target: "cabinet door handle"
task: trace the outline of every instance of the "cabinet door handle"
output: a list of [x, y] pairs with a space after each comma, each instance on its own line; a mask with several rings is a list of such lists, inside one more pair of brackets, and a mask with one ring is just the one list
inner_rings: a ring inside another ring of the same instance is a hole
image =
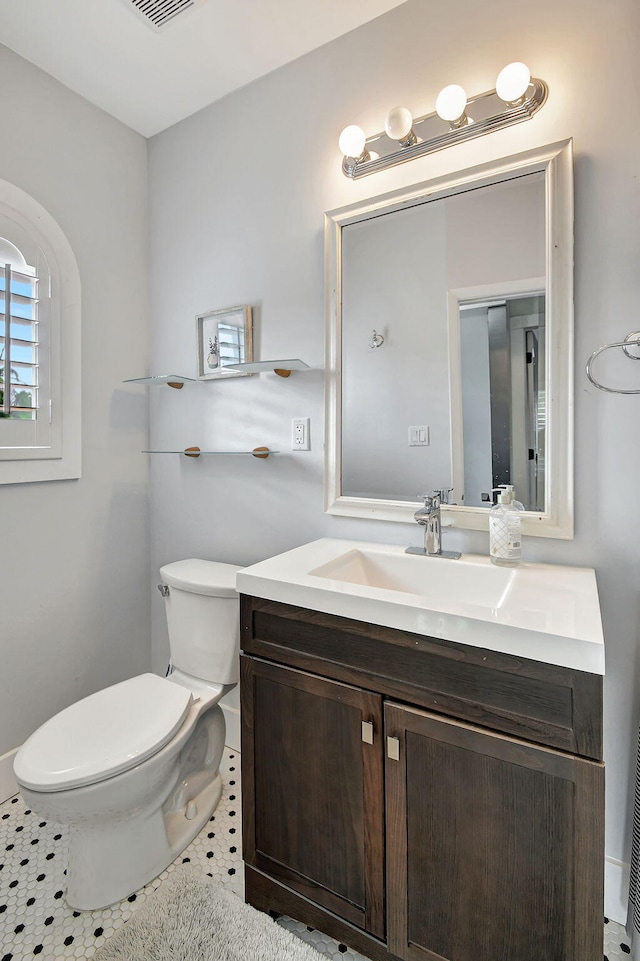
[[398, 761], [400, 758], [400, 742], [398, 738], [394, 737], [387, 736], [387, 755], [390, 759]]
[[367, 721], [362, 721], [362, 741], [367, 744], [374, 744], [374, 727], [373, 722]]

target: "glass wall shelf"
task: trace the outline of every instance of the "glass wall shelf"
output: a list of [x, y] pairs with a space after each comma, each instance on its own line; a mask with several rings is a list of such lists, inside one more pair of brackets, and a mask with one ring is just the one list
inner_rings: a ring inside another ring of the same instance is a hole
[[279, 451], [271, 450], [265, 446], [260, 446], [248, 451], [201, 450], [198, 446], [194, 446], [181, 450], [143, 450], [142, 453], [149, 454], [181, 454], [190, 457], [196, 457], [210, 455], [221, 455], [225, 456], [232, 455], [249, 455], [261, 459], [267, 458], [271, 455], [280, 453]]
[[230, 365], [225, 365], [225, 369], [246, 373], [259, 373], [267, 371], [272, 371], [282, 377], [289, 377], [292, 370], [302, 370], [311, 369], [308, 364], [299, 359], [281, 359], [283, 360], [259, 361], [247, 362]]
[[195, 378], [187, 377], [182, 375], [169, 374], [165, 375], [159, 375], [127, 379], [122, 383], [137, 383], [152, 386], [161, 385], [165, 384], [176, 389], [180, 389], [188, 382], [195, 382]]

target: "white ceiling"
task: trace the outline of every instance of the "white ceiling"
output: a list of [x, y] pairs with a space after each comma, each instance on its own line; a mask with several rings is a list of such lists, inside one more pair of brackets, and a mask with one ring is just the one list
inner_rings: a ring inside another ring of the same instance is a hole
[[146, 137], [151, 136], [223, 96], [401, 4], [405, 0], [209, 0], [182, 13], [161, 31], [147, 24], [129, 0], [0, 0], [0, 42]]

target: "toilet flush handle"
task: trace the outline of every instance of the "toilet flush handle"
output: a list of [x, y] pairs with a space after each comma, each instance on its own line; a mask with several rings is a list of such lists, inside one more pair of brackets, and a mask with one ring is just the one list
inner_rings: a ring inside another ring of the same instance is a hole
[[165, 597], [169, 595], [169, 587], [166, 585], [162, 584], [158, 584], [157, 587], [163, 597]]

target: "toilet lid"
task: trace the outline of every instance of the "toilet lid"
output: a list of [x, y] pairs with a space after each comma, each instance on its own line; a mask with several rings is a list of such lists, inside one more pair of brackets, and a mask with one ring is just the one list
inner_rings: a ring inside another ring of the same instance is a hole
[[36, 791], [58, 791], [100, 781], [133, 767], [159, 751], [173, 736], [183, 723], [192, 703], [191, 693], [185, 688], [152, 674], [144, 674], [112, 686], [89, 696], [70, 706], [42, 725], [24, 744], [17, 753], [14, 764], [14, 772], [19, 783]]
[[241, 568], [236, 565], [220, 562], [196, 559], [187, 559], [169, 563], [160, 568], [159, 572], [163, 582], [171, 587], [175, 587], [185, 591], [205, 595], [223, 597], [236, 597], [236, 574]]

